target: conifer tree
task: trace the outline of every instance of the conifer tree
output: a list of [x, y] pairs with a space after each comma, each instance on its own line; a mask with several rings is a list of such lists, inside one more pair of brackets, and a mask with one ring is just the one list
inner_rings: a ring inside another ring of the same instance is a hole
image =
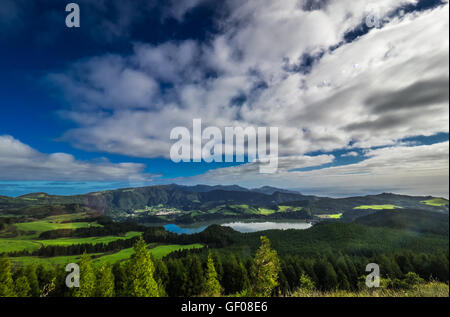
[[31, 288], [27, 280], [26, 276], [22, 275], [16, 279], [14, 287], [16, 296], [21, 297], [27, 297], [31, 296]]
[[332, 265], [325, 259], [319, 259], [316, 263], [314, 267], [315, 272], [318, 277], [319, 277], [321, 284], [321, 289], [324, 290], [335, 290], [338, 286], [338, 278], [336, 273]]
[[33, 264], [32, 264], [26, 267], [25, 274], [27, 278], [28, 283], [30, 287], [30, 296], [34, 296], [35, 297], [39, 296], [40, 292], [39, 283], [35, 265]]
[[213, 297], [217, 297], [221, 295], [221, 287], [219, 282], [217, 278], [219, 276], [218, 275], [214, 266], [214, 261], [212, 257], [211, 253], [209, 253], [207, 263], [207, 273], [205, 287], [205, 295], [208, 296]]
[[147, 249], [145, 241], [141, 237], [134, 246], [135, 253], [127, 266], [128, 275], [127, 280], [127, 295], [134, 297], [159, 297], [159, 289], [153, 275], [155, 270], [154, 265], [151, 259], [149, 251]]
[[115, 295], [114, 284], [114, 276], [112, 272], [112, 267], [108, 264], [105, 263], [100, 266], [97, 271], [97, 280], [96, 287], [95, 296], [100, 297], [114, 297]]
[[96, 278], [94, 270], [90, 256], [85, 253], [80, 258], [79, 266], [80, 274], [79, 287], [75, 288], [74, 293], [74, 297], [91, 297], [95, 296], [96, 282]]
[[157, 259], [153, 259], [153, 260], [155, 267], [154, 277], [159, 288], [159, 296], [163, 297], [167, 297], [168, 295], [166, 289], [169, 279], [169, 273], [166, 264], [161, 260]]
[[127, 286], [127, 264], [123, 265], [122, 264], [121, 262], [117, 262], [113, 265], [112, 272], [113, 270], [115, 289], [115, 296], [120, 296], [118, 297], [126, 296]]
[[185, 262], [184, 266], [188, 277], [187, 282], [186, 288], [187, 293], [186, 296], [197, 296], [201, 294], [204, 289], [205, 281], [205, 274], [202, 265], [201, 261], [197, 255], [188, 255]]
[[256, 253], [252, 269], [252, 276], [253, 280], [252, 291], [252, 295], [255, 296], [267, 297], [271, 295], [273, 291], [278, 285], [278, 276], [281, 270], [280, 261], [278, 257], [277, 252], [270, 247], [270, 242], [268, 238], [264, 236], [260, 236], [261, 244]]
[[0, 297], [13, 297], [15, 296], [14, 287], [14, 283], [12, 278], [11, 269], [11, 265], [9, 259], [4, 255], [0, 257]]
[[303, 290], [308, 291], [312, 291], [316, 288], [315, 287], [314, 283], [308, 275], [304, 273], [302, 273], [302, 274], [300, 277], [300, 288]]

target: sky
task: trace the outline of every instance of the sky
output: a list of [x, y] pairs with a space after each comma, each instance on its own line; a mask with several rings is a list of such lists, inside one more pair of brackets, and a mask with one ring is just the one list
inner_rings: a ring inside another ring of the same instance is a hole
[[[247, 187], [273, 186], [298, 190], [306, 194], [339, 197], [387, 192], [449, 197], [449, 0], [178, 0], [159, 1], [83, 0], [73, 1], [80, 6], [80, 28], [67, 28], [65, 8], [69, 0], [3, 0], [0, 10], [0, 195], [16, 196], [34, 192], [68, 195], [108, 189], [163, 184], [236, 184]], [[181, 126], [191, 130], [193, 119], [201, 118], [204, 127], [277, 127], [279, 131], [278, 171], [272, 174], [260, 174], [259, 162], [229, 163], [175, 163], [170, 159], [171, 129]]]

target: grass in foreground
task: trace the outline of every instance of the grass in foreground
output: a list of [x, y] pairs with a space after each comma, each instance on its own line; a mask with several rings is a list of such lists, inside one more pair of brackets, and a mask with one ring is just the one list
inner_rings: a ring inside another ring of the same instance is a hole
[[340, 290], [328, 292], [322, 292], [315, 290], [299, 290], [290, 295], [293, 297], [449, 297], [449, 285], [438, 282], [430, 282], [416, 285], [410, 289], [403, 289], [397, 290], [380, 288], [376, 289], [374, 288], [355, 292], [351, 291], [342, 291]]

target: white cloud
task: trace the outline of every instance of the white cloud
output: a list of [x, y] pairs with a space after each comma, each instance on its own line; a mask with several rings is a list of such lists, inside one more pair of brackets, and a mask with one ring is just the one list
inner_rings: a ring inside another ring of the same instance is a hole
[[153, 175], [143, 173], [145, 166], [141, 164], [129, 163], [121, 163], [117, 164], [111, 163], [104, 159], [94, 162], [76, 160], [72, 155], [64, 153], [57, 153], [47, 154], [39, 152], [9, 135], [0, 135], [0, 170], [1, 180], [42, 180], [65, 181], [129, 181], [133, 182], [142, 181], [148, 181], [152, 179]]
[[[275, 186], [286, 188], [295, 188], [305, 193], [334, 195], [338, 196], [345, 195], [353, 195], [361, 193], [387, 191], [415, 195], [432, 195], [448, 197], [449, 193], [449, 141], [435, 144], [408, 147], [404, 146], [398, 146], [368, 151], [365, 155], [367, 159], [359, 163], [340, 166], [336, 166], [308, 171], [288, 171], [292, 168], [279, 169], [279, 173], [271, 175], [262, 175], [250, 164], [237, 167], [214, 170], [208, 172], [204, 175], [178, 179], [178, 181], [187, 184], [239, 184], [250, 187], [255, 187], [269, 184]], [[328, 160], [323, 156], [320, 164], [320, 159], [314, 164], [302, 166], [317, 166], [323, 164]], [[311, 162], [315, 162], [315, 157], [310, 157]]]
[[[384, 15], [401, 4], [415, 1], [355, 1], [324, 2], [322, 10], [305, 11], [295, 0], [277, 1], [229, 1], [228, 5], [232, 13], [228, 20], [222, 22], [223, 31], [207, 43], [197, 43], [191, 40], [163, 43], [159, 45], [136, 44], [132, 56], [105, 55], [74, 64], [66, 73], [51, 74], [49, 78], [63, 88], [72, 108], [61, 113], [79, 124], [79, 128], [69, 131], [64, 138], [81, 148], [142, 157], [169, 157], [170, 131], [175, 126], [191, 127], [193, 118], [201, 118], [205, 125], [223, 126], [272, 126], [280, 128], [280, 154], [289, 156], [299, 155], [313, 151], [328, 151], [347, 147], [351, 140], [354, 147], [369, 148], [375, 146], [394, 144], [400, 139], [417, 135], [430, 135], [440, 132], [448, 132], [448, 90], [444, 87], [448, 82], [448, 5], [423, 13], [413, 13], [392, 21], [380, 29], [375, 29], [355, 41], [325, 54], [309, 74], [286, 72], [286, 62], [297, 63], [301, 56], [319, 51], [341, 42], [346, 31], [359, 25], [366, 14], [375, 8]], [[416, 105], [410, 106], [410, 99], [416, 100]], [[162, 92], [157, 83], [164, 83]], [[437, 92], [441, 98], [432, 98]], [[240, 98], [240, 104], [233, 103]], [[400, 106], [388, 108], [391, 104]]]
[[[319, 155], [317, 156], [297, 156], [281, 157], [277, 159], [278, 167], [277, 173], [280, 174], [286, 173], [292, 170], [320, 166], [334, 161], [335, 157], [332, 155]], [[214, 176], [211, 178], [214, 182], [217, 176], [232, 177], [240, 177], [252, 174], [261, 175], [262, 179], [269, 174], [260, 174], [260, 164], [266, 164], [266, 163], [258, 161], [237, 166], [212, 170], [206, 173], [205, 176], [199, 176], [208, 178], [210, 176]]]
[[341, 157], [357, 157], [360, 155], [357, 152], [353, 151], [346, 153], [341, 155]]
[[[448, 193], [448, 152], [441, 145], [405, 147], [398, 141], [407, 137], [448, 132], [449, 30], [449, 15], [448, 4], [423, 12], [417, 12], [393, 19], [380, 29], [374, 29], [352, 42], [344, 44], [330, 52], [328, 48], [342, 43], [345, 33], [357, 27], [369, 13], [376, 12], [381, 18], [400, 6], [417, 0], [342, 1], [252, 0], [229, 0], [226, 4], [231, 13], [226, 21], [217, 21], [221, 31], [203, 44], [190, 40], [152, 45], [138, 42], [129, 56], [107, 55], [77, 63], [63, 73], [53, 74], [48, 77], [62, 87], [70, 102], [62, 114], [80, 126], [65, 133], [64, 139], [80, 148], [141, 157], [169, 157], [171, 142], [169, 137], [172, 127], [184, 126], [190, 129], [194, 118], [201, 118], [204, 126], [258, 126], [279, 127], [280, 166], [294, 158], [305, 159], [307, 152], [359, 148], [368, 149], [366, 161], [356, 164], [328, 168], [307, 172], [289, 172], [287, 167], [271, 177], [254, 174], [255, 164], [209, 172], [188, 181], [213, 179], [213, 183], [270, 184], [283, 187], [334, 188], [345, 190], [387, 188], [412, 193], [428, 190], [432, 193]], [[287, 65], [299, 67], [302, 56], [316, 54], [323, 51], [323, 57], [307, 72], [292, 72]], [[180, 19], [200, 1], [193, 1], [182, 5], [174, 16]], [[369, 148], [390, 145], [394, 147], [375, 151]], [[437, 158], [429, 152], [437, 149], [441, 152]], [[326, 164], [315, 158], [317, 165]]]

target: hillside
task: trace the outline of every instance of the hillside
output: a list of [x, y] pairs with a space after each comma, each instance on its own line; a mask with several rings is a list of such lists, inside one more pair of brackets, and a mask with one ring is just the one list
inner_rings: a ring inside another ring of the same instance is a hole
[[199, 185], [190, 187], [177, 185], [162, 185], [156, 186], [111, 190], [71, 196], [63, 196], [49, 195], [45, 193], [33, 193], [15, 198], [0, 196], [0, 215], [9, 216], [42, 218], [53, 215], [69, 213], [86, 212], [92, 214], [103, 214], [119, 220], [132, 219], [139, 222], [162, 222], [166, 221], [186, 223], [223, 218], [254, 218], [281, 219], [322, 219], [327, 218], [348, 221], [382, 210], [403, 210], [410, 209], [444, 213], [448, 214], [448, 200], [434, 197], [417, 197], [385, 193], [378, 195], [344, 198], [340, 199], [302, 195], [301, 193], [267, 186], [256, 189], [248, 189], [237, 186], [215, 186]]
[[447, 215], [438, 213], [432, 213], [420, 210], [408, 210], [400, 210], [394, 213], [376, 213], [361, 217], [355, 220], [355, 223], [376, 227], [387, 227], [397, 229], [402, 229], [422, 233], [427, 233], [443, 235], [449, 235], [449, 218]]

